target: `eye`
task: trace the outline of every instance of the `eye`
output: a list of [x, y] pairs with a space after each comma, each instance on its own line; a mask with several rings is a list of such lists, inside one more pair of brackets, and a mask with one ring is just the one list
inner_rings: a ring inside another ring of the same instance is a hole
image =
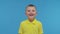
[[32, 12], [35, 12], [35, 10], [32, 10]]
[[29, 12], [30, 12], [30, 10], [26, 10]]

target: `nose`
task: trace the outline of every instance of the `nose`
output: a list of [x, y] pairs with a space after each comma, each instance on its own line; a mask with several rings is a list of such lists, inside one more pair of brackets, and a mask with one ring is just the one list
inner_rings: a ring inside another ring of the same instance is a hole
[[30, 9], [30, 13], [33, 13], [32, 9], [31, 11]]

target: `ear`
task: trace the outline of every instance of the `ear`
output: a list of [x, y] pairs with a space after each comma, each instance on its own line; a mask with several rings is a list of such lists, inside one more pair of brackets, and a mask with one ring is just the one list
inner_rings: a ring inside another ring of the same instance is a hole
[[37, 16], [37, 11], [36, 14]]
[[26, 12], [25, 10], [25, 15], [27, 15]]
[[26, 16], [26, 12], [25, 10], [25, 14]]

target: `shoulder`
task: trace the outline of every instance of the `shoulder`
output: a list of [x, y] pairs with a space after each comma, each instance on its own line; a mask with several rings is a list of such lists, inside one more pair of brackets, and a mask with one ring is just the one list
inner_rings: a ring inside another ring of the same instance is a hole
[[27, 20], [24, 20], [20, 22], [20, 26], [21, 25], [25, 24]]
[[37, 24], [41, 25], [43, 23], [41, 21], [37, 20]]

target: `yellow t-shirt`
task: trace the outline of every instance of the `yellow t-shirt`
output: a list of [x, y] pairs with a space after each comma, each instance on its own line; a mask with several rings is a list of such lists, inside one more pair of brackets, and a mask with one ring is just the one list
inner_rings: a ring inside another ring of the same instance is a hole
[[43, 34], [43, 31], [41, 22], [35, 19], [34, 20], [33, 22], [29, 22], [28, 18], [27, 20], [23, 21], [22, 23], [21, 21], [20, 27], [18, 33], [21, 34]]

